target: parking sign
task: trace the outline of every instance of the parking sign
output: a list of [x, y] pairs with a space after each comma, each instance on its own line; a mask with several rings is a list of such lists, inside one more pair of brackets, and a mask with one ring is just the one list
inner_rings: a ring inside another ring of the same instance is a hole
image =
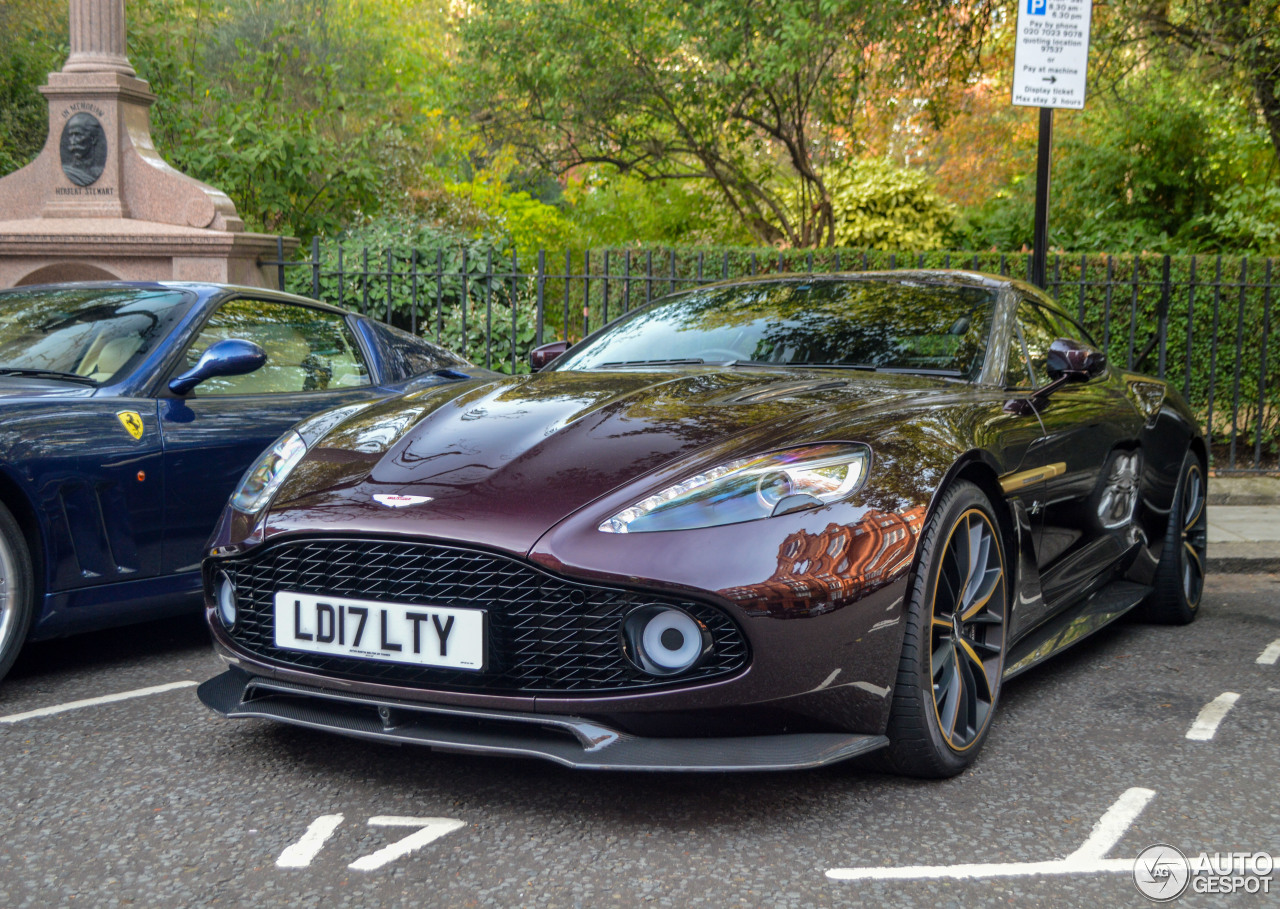
[[1012, 103], [1019, 106], [1080, 109], [1084, 108], [1092, 5], [1091, 0], [1025, 0], [1019, 7], [1018, 27], [1016, 40]]

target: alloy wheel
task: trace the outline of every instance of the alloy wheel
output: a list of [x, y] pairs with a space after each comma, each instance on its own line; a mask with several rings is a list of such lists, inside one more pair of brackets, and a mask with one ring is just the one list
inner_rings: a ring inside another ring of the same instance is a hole
[[964, 751], [979, 740], [990, 718], [1003, 667], [1007, 595], [1003, 558], [992, 520], [981, 510], [972, 507], [961, 515], [951, 529], [935, 581], [931, 625], [931, 669], [934, 706], [942, 736], [954, 751]]
[[1188, 607], [1195, 609], [1198, 605], [1202, 594], [1204, 582], [1204, 564], [1207, 541], [1207, 519], [1205, 507], [1206, 498], [1204, 478], [1199, 464], [1192, 464], [1184, 477], [1181, 499], [1181, 545], [1179, 554], [1183, 591]]
[[16, 630], [19, 620], [17, 566], [13, 552], [4, 540], [0, 538], [0, 650], [3, 650]]

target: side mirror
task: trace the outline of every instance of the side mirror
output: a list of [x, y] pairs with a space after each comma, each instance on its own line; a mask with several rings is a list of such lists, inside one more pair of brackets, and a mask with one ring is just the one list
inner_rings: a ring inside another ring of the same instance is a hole
[[535, 348], [530, 353], [530, 364], [532, 372], [537, 372], [568, 350], [569, 344], [565, 339], [548, 343]]
[[265, 351], [257, 343], [239, 339], [224, 339], [209, 346], [202, 354], [194, 367], [171, 380], [168, 387], [175, 394], [186, 395], [202, 382], [212, 377], [242, 375], [260, 369], [268, 361]]
[[1105, 354], [1089, 346], [1064, 338], [1059, 338], [1052, 342], [1047, 357], [1046, 370], [1050, 380], [1086, 381], [1105, 372], [1107, 362]]

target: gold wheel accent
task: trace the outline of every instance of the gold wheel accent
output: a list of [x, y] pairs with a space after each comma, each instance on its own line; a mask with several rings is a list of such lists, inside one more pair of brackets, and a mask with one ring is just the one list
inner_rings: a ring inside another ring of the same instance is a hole
[[969, 508], [956, 519], [944, 540], [933, 576], [930, 610], [930, 670], [933, 704], [938, 728], [950, 748], [961, 753], [976, 744], [989, 722], [1003, 666], [1007, 593], [1004, 562], [997, 531], [991, 518], [981, 509]]

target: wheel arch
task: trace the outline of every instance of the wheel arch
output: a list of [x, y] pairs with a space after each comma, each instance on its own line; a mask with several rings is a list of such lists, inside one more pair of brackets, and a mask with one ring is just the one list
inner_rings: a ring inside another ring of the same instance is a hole
[[1206, 480], [1208, 475], [1209, 455], [1206, 443], [1203, 437], [1198, 435], [1193, 435], [1190, 440], [1189, 446], [1189, 450], [1194, 453], [1200, 462], [1201, 469], [1205, 472]]
[[1016, 554], [1019, 547], [1019, 536], [1011, 506], [1000, 485], [999, 473], [994, 461], [988, 453], [976, 449], [965, 453], [955, 461], [933, 493], [926, 515], [926, 522], [931, 519], [942, 495], [949, 486], [958, 480], [965, 480], [973, 483], [987, 496], [995, 512], [1011, 567], [1017, 564]]
[[[999, 481], [1000, 473], [992, 456], [981, 449], [972, 449], [955, 460], [929, 498], [923, 525], [927, 527], [935, 515], [940, 501], [948, 488], [960, 479], [971, 482], [981, 490], [990, 502], [996, 517], [1005, 551], [1011, 599], [1028, 584], [1038, 588], [1039, 581], [1035, 574], [1035, 556], [1032, 539], [1018, 530], [1018, 520], [1012, 504], [1002, 490]], [[908, 584], [913, 585], [920, 568], [923, 547], [917, 544], [912, 557]]]
[[34, 587], [33, 593], [38, 617], [40, 610], [40, 602], [47, 588], [47, 579], [45, 575], [45, 542], [43, 528], [36, 507], [24, 488], [7, 471], [0, 469], [0, 502], [10, 511], [22, 532], [31, 558]]

